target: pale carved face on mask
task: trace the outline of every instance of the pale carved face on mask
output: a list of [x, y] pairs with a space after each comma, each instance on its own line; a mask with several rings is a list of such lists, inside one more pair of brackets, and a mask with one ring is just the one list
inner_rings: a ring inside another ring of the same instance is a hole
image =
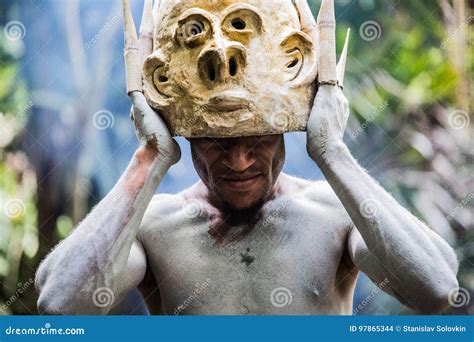
[[269, 1], [265, 0], [210, 0], [192, 1], [162, 0], [154, 34], [154, 52], [146, 60], [144, 66], [145, 94], [151, 106], [160, 111], [173, 134], [188, 137], [223, 137], [277, 134], [305, 129], [314, 93], [314, 78], [316, 62], [310, 37], [302, 32], [297, 12], [290, 0]]

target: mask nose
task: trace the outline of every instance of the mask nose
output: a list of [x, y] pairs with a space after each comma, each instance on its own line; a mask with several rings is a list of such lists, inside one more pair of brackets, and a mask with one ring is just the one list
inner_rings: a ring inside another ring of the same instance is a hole
[[222, 79], [226, 62], [225, 59], [225, 51], [221, 48], [213, 46], [207, 49], [203, 50], [198, 58], [198, 68], [199, 74], [202, 80], [206, 83], [212, 84]]
[[238, 78], [242, 73], [246, 63], [246, 51], [244, 46], [238, 43], [229, 44], [228, 47], [220, 46], [215, 43], [202, 51], [198, 58], [198, 69], [201, 80], [212, 87], [213, 86], [231, 79]]

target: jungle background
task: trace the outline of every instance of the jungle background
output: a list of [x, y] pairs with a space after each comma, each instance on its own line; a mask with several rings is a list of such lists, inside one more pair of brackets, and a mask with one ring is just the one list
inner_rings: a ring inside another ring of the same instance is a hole
[[[0, 315], [37, 314], [34, 275], [40, 261], [111, 189], [128, 163], [137, 145], [129, 115], [130, 103], [125, 93], [121, 5], [119, 1], [69, 0], [1, 0], [0, 5]], [[414, 214], [427, 223], [454, 247], [460, 261], [459, 278], [461, 289], [446, 314], [474, 314], [471, 298], [474, 294], [474, 205], [472, 103], [472, 49], [473, 1], [459, 0], [416, 1], [398, 0], [336, 0], [338, 51], [342, 48], [346, 28], [352, 29], [345, 89], [351, 105], [351, 115], [345, 139], [355, 157], [377, 180]], [[354, 314], [409, 314], [413, 313], [383, 292], [362, 274], [358, 281], [354, 302]], [[305, 154], [305, 133], [286, 134], [287, 152], [286, 173], [317, 180], [323, 177]], [[158, 192], [177, 192], [197, 181], [186, 140], [179, 139], [183, 153], [183, 159], [169, 171]], [[132, 293], [114, 314], [146, 314], [137, 293]], [[142, 1], [131, 1], [137, 24], [141, 13]], [[321, 1], [309, 1], [316, 16]]]

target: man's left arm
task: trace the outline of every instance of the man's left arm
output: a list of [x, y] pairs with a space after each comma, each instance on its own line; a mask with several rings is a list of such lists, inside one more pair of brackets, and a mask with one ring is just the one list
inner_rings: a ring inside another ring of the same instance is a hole
[[307, 126], [307, 147], [309, 155], [318, 165], [343, 205], [355, 226], [352, 230], [348, 239], [348, 248], [354, 264], [381, 287], [396, 297], [402, 302], [415, 310], [431, 313], [441, 311], [448, 306], [449, 296], [457, 291], [458, 285], [456, 277], [458, 266], [457, 258], [452, 248], [439, 236], [404, 208], [357, 164], [342, 140], [349, 115], [348, 102], [342, 91], [348, 43], [347, 38], [341, 57], [341, 61], [336, 65], [334, 0], [323, 0], [317, 22], [313, 18], [310, 8], [306, 0], [294, 0], [299, 14], [302, 29], [313, 38], [315, 52], [318, 59], [318, 72], [317, 81], [319, 85]]
[[346, 210], [355, 226], [351, 232], [348, 241], [349, 254], [357, 267], [371, 278], [374, 282], [393, 295], [403, 303], [416, 310], [427, 313], [440, 312], [448, 306], [450, 295], [456, 291], [458, 284], [456, 277], [458, 266], [457, 258], [452, 248], [439, 236], [404, 208], [372, 178], [368, 174], [354, 159], [343, 141], [343, 135], [349, 114], [348, 102], [339, 86], [326, 84], [319, 87], [308, 124], [308, 151], [313, 160], [317, 163]]

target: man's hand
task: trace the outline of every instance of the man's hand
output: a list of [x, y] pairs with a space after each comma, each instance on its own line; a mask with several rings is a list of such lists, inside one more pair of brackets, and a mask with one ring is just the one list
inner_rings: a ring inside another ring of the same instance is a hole
[[343, 144], [343, 137], [349, 115], [348, 102], [340, 87], [326, 84], [320, 86], [314, 102], [313, 108], [307, 126], [307, 150], [312, 159], [316, 162], [332, 151], [337, 151], [337, 148]]
[[154, 20], [152, 14], [152, 0], [145, 0], [144, 9], [144, 13], [140, 29], [140, 36], [138, 39], [130, 9], [128, 0], [123, 0], [124, 17], [125, 57], [127, 88], [127, 92], [132, 101], [131, 118], [134, 123], [137, 136], [143, 146], [148, 149], [153, 149], [158, 152], [157, 156], [161, 162], [165, 163], [171, 166], [179, 161], [181, 154], [179, 146], [172, 137], [165, 123], [158, 113], [149, 106], [143, 93], [143, 77], [142, 73], [144, 60], [153, 51], [153, 38]]
[[316, 23], [306, 0], [296, 0], [295, 4], [299, 14], [303, 31], [307, 33], [312, 37], [318, 58], [318, 74], [316, 82], [318, 82], [318, 89], [307, 126], [307, 150], [312, 159], [317, 162], [328, 152], [343, 144], [343, 137], [349, 115], [349, 109], [348, 102], [342, 91], [348, 43], [349, 31], [341, 57], [340, 63], [336, 66], [335, 47], [335, 21], [332, 1], [323, 1], [321, 13]]

